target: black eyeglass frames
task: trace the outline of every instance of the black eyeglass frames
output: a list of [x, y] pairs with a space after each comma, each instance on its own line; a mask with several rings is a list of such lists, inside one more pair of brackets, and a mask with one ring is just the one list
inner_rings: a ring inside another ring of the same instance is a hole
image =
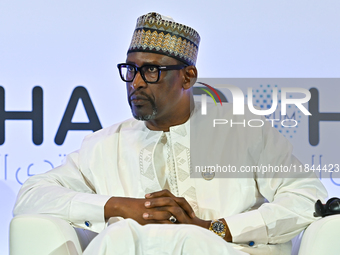
[[186, 65], [171, 65], [167, 66], [149, 65], [144, 65], [140, 67], [138, 67], [133, 64], [122, 63], [117, 65], [120, 75], [121, 79], [126, 82], [132, 82], [134, 79], [138, 71], [139, 71], [144, 81], [148, 83], [156, 83], [158, 82], [160, 77], [161, 71], [174, 70], [180, 70], [188, 66]]

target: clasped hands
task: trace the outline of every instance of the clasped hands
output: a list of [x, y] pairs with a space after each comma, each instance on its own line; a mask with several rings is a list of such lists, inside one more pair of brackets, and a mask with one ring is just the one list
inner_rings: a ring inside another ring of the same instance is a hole
[[196, 217], [194, 212], [192, 208], [185, 198], [179, 197], [175, 197], [170, 191], [166, 190], [160, 191], [145, 195], [145, 201], [144, 205], [145, 207], [145, 211], [142, 216], [144, 220], [148, 223], [155, 223], [166, 224], [173, 223], [168, 220], [173, 215], [176, 219], [176, 223], [193, 224], [193, 222]]
[[141, 199], [120, 197], [112, 197], [105, 206], [105, 218], [115, 217], [119, 216], [125, 218], [129, 218], [133, 219], [142, 225], [149, 224], [174, 224], [169, 220], [172, 215], [177, 219], [175, 224], [191, 224], [207, 228], [209, 228], [211, 221], [207, 221], [197, 218], [192, 208], [185, 198], [174, 196], [168, 189], [156, 192], [145, 195], [145, 199]]
[[[125, 197], [111, 197], [105, 205], [104, 209], [105, 219], [107, 220], [111, 217], [115, 217], [130, 218], [142, 225], [151, 224], [174, 224], [174, 223], [169, 220], [171, 216], [175, 216], [176, 220], [175, 224], [188, 224], [196, 225], [204, 228], [209, 229], [211, 222], [210, 220], [203, 220], [196, 217], [192, 208], [185, 198], [174, 196], [168, 189], [156, 192], [145, 195], [145, 199], [141, 199]], [[224, 219], [220, 219], [226, 224], [226, 234], [224, 238], [227, 242], [232, 242], [232, 237], [228, 227]]]

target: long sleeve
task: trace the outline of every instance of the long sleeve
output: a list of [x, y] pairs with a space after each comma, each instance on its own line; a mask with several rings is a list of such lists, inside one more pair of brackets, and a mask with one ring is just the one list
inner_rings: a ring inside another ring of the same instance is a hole
[[[233, 237], [233, 242], [238, 243], [248, 243], [252, 241], [256, 244], [271, 244], [284, 243], [290, 240], [316, 219], [313, 215], [314, 209], [314, 205], [317, 199], [324, 200], [327, 196], [327, 192], [320, 181], [313, 172], [307, 173], [297, 168], [296, 173], [281, 173], [284, 171], [260, 173], [255, 174], [257, 188], [259, 192], [268, 202], [263, 204], [257, 209], [227, 217], [225, 219]], [[275, 129], [266, 124], [263, 129], [261, 142], [259, 147], [261, 151], [257, 165], [260, 166], [284, 166], [288, 167], [300, 166], [301, 164], [292, 153], [292, 145]]]
[[104, 211], [104, 206], [111, 197], [131, 197], [142, 198], [145, 194], [141, 188], [140, 179], [138, 178], [139, 170], [139, 159], [138, 155], [140, 148], [135, 146], [136, 137], [143, 137], [145, 127], [144, 123], [133, 119], [121, 122], [100, 130], [85, 137], [79, 150], [68, 155], [64, 164], [48, 172], [30, 177], [23, 185], [19, 192], [16, 204], [14, 208], [14, 215], [34, 213], [32, 214], [47, 214], [67, 220], [71, 224], [76, 227], [88, 229], [95, 232], [101, 232], [106, 226]]
[[24, 183], [20, 191], [13, 211], [14, 215], [36, 213], [47, 214], [67, 220], [74, 226], [89, 229], [96, 232], [100, 232], [105, 227], [104, 210], [105, 205], [110, 196], [97, 194], [95, 189], [85, 177], [79, 168], [78, 159], [79, 153], [75, 152], [68, 155], [65, 164], [62, 165], [46, 173], [33, 176]]

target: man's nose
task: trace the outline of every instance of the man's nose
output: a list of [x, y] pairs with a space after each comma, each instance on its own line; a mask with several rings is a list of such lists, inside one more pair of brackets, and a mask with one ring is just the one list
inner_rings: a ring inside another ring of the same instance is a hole
[[145, 82], [140, 73], [141, 72], [137, 72], [136, 76], [135, 76], [133, 81], [132, 82], [132, 86], [135, 88], [133, 89], [138, 89], [138, 88], [147, 86], [146, 82]]

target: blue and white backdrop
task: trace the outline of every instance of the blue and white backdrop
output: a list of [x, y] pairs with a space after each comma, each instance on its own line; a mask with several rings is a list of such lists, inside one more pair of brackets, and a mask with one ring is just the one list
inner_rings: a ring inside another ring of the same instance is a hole
[[[124, 83], [120, 79], [115, 64], [124, 62], [137, 17], [151, 11], [171, 16], [177, 21], [194, 27], [202, 37], [197, 66], [200, 77], [214, 78], [218, 77], [249, 78], [263, 77], [298, 78], [339, 78], [340, 62], [340, 20], [339, 16], [340, 2], [336, 0], [319, 1], [313, 0], [286, 1], [252, 0], [196, 1], [89, 1], [47, 1], [39, 0], [23, 1], [1, 0], [0, 5], [0, 183], [1, 204], [0, 254], [8, 254], [8, 228], [16, 195], [21, 185], [29, 176], [44, 172], [61, 163], [65, 155], [79, 148], [83, 137], [99, 127], [105, 127], [130, 117], [130, 110], [127, 103]], [[317, 89], [319, 93], [319, 112], [333, 112], [338, 114], [333, 121], [321, 121], [319, 143], [311, 146], [308, 137], [308, 121], [303, 121], [296, 134], [286, 136], [295, 145], [295, 152], [307, 163], [316, 162], [339, 163], [339, 144], [340, 86], [329, 87], [320, 85]], [[321, 176], [331, 196], [340, 196], [340, 179]], [[82, 123], [69, 126], [68, 123]]]

